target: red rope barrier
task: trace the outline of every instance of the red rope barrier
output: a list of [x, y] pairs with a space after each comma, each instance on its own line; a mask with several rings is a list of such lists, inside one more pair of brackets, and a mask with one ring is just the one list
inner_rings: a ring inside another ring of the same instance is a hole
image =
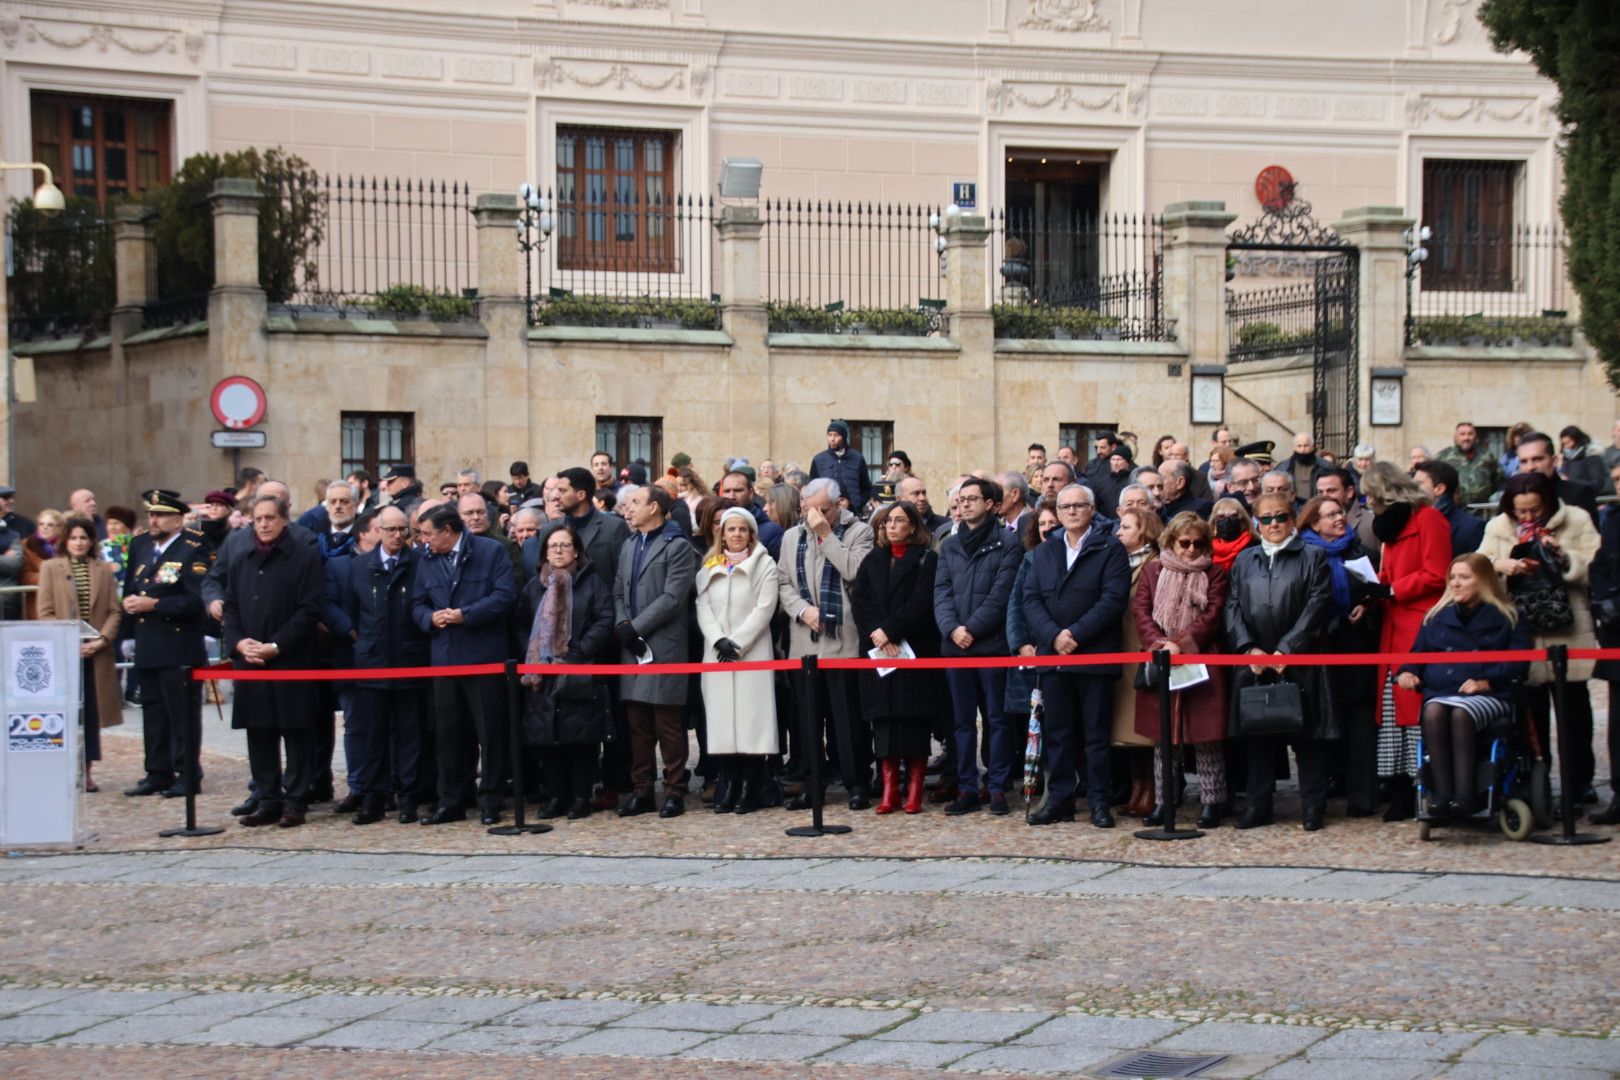
[[[1173, 664], [1240, 668], [1258, 664], [1264, 667], [1320, 667], [1371, 666], [1440, 663], [1510, 663], [1543, 662], [1550, 658], [1546, 649], [1428, 653], [1322, 653], [1287, 655], [1177, 654], [1170, 659]], [[1056, 668], [1150, 662], [1152, 653], [1143, 651], [1030, 657], [936, 657], [909, 659], [820, 658], [817, 666], [830, 670], [863, 670], [895, 668], [913, 670], [1028, 668]], [[347, 669], [260, 669], [223, 666], [193, 669], [194, 681], [364, 681], [498, 675], [505, 673], [503, 663], [431, 667]], [[802, 670], [800, 659], [762, 661], [626, 664], [517, 665], [519, 673], [546, 675], [566, 674], [617, 677]], [[1612, 649], [1570, 649], [1571, 660], [1620, 660], [1620, 648]]]

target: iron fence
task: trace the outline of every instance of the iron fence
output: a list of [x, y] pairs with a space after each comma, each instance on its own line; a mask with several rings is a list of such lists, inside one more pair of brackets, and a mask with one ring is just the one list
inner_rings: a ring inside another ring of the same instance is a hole
[[1228, 336], [1228, 360], [1233, 363], [1296, 354], [1309, 350], [1316, 334], [1316, 285], [1308, 282], [1243, 292], [1227, 290], [1226, 313]]
[[7, 267], [8, 331], [11, 340], [18, 341], [60, 337], [103, 326], [115, 303], [115, 268], [112, 223], [95, 215], [68, 222], [52, 222], [36, 213], [14, 216], [7, 229], [9, 263]]
[[859, 312], [929, 312], [937, 310], [945, 290], [936, 243], [939, 208], [917, 205], [791, 200], [766, 200], [763, 207], [763, 291], [766, 301], [779, 310], [806, 309], [806, 313], [831, 309], [859, 317]]
[[206, 322], [208, 314], [208, 295], [204, 293], [149, 301], [142, 306], [142, 324], [144, 328], [158, 328]]
[[281, 215], [311, 217], [316, 225], [305, 233], [310, 246], [304, 257], [313, 273], [288, 284], [286, 302], [295, 306], [365, 307], [395, 288], [456, 297], [477, 286], [475, 226], [471, 185], [460, 181], [319, 175], [309, 172], [267, 172], [261, 179], [267, 198], [275, 200]]
[[1427, 256], [1409, 267], [1405, 328], [1407, 344], [1478, 344], [1500, 346], [1523, 344], [1570, 344], [1572, 329], [1567, 311], [1568, 285], [1563, 230], [1557, 225], [1519, 225], [1503, 230], [1433, 227], [1430, 237], [1419, 244]]
[[[703, 329], [719, 326], [715, 272], [714, 198], [690, 193], [620, 202], [612, 191], [599, 192], [600, 198], [558, 201], [552, 191], [544, 193], [543, 211], [526, 215], [529, 232], [518, 235], [519, 248], [524, 248], [531, 323], [616, 326], [663, 326]], [[542, 217], [553, 227], [548, 236], [537, 231]]]
[[[1013, 207], [991, 212], [991, 305], [1001, 308], [1045, 307], [1094, 311], [1099, 332], [1129, 340], [1162, 340], [1173, 335], [1163, 316], [1163, 225], [1161, 216], [1118, 213], [1093, 214], [1078, 212], [1054, 213], [1035, 207]], [[1002, 321], [1022, 324], [1028, 320], [1014, 317]]]

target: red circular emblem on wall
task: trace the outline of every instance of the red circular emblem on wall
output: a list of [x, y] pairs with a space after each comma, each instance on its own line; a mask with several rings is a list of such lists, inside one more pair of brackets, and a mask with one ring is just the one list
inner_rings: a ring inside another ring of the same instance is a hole
[[1294, 181], [1290, 173], [1281, 166], [1273, 165], [1265, 168], [1258, 173], [1255, 183], [1255, 191], [1257, 198], [1263, 209], [1273, 211], [1285, 209], [1293, 200]]
[[232, 376], [221, 381], [214, 388], [211, 395], [211, 407], [216, 420], [227, 429], [242, 430], [252, 427], [264, 418], [267, 406], [266, 394], [262, 387], [250, 377]]

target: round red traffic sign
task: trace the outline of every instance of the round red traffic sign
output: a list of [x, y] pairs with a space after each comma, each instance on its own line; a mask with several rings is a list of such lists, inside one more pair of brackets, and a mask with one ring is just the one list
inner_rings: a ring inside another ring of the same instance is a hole
[[216, 420], [224, 427], [235, 430], [250, 428], [262, 420], [266, 412], [267, 400], [264, 389], [253, 379], [241, 376], [233, 376], [223, 380], [216, 385], [211, 393], [211, 407]]

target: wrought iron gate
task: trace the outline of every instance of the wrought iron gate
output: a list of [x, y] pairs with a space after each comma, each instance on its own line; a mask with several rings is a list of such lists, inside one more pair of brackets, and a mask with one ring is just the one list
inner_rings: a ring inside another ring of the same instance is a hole
[[[1279, 252], [1278, 263], [1293, 262], [1308, 275], [1310, 286], [1293, 285], [1274, 290], [1274, 296], [1259, 292], [1228, 295], [1228, 323], [1233, 329], [1230, 359], [1239, 360], [1265, 356], [1311, 354], [1313, 369], [1310, 409], [1316, 445], [1348, 459], [1359, 437], [1358, 253], [1331, 228], [1314, 221], [1309, 203], [1296, 198], [1291, 180], [1276, 191], [1261, 217], [1231, 235], [1228, 251]], [[1292, 331], [1280, 324], [1289, 310], [1310, 323]], [[1265, 321], [1239, 327], [1234, 317], [1240, 311], [1265, 316]], [[1262, 332], [1242, 333], [1253, 328]]]

